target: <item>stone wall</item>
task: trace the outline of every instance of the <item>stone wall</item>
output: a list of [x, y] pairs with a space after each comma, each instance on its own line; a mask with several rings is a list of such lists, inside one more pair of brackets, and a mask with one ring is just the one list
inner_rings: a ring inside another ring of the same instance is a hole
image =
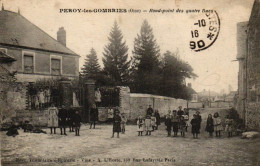
[[24, 111], [20, 111], [16, 112], [16, 121], [19, 122], [29, 121], [30, 123], [31, 124], [35, 126], [47, 126], [48, 118], [48, 111], [46, 110], [22, 110]]
[[144, 116], [146, 113], [147, 108], [148, 108], [150, 104], [154, 110], [158, 109], [161, 116], [163, 116], [167, 114], [169, 109], [170, 110], [177, 110], [179, 106], [182, 106], [183, 108], [187, 108], [187, 101], [182, 99], [178, 99], [162, 96], [161, 96], [146, 94], [130, 93], [130, 89], [127, 87], [120, 87], [120, 111], [121, 113], [125, 113], [129, 120], [135, 120], [139, 115]]
[[210, 105], [211, 108], [225, 108], [232, 107], [233, 106], [233, 102], [211, 102]]
[[1, 115], [0, 120], [1, 123], [4, 119], [9, 118], [16, 117], [16, 113], [25, 109], [26, 109], [26, 84], [18, 83], [0, 82], [0, 117]]
[[258, 102], [259, 103], [253, 102], [249, 103], [248, 102], [246, 109], [246, 125], [249, 130], [256, 130], [260, 131], [260, 103]]
[[203, 103], [201, 102], [189, 102], [188, 104], [188, 108], [202, 108], [203, 107]]

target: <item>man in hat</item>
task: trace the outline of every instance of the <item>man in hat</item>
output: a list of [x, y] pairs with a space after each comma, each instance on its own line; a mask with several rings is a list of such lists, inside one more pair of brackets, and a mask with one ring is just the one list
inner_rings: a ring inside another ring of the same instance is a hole
[[184, 113], [183, 109], [182, 111], [182, 106], [179, 106], [179, 111], [178, 109], [177, 113], [179, 117], [180, 119], [181, 117]]
[[145, 115], [150, 115], [151, 116], [154, 111], [153, 110], [151, 107], [151, 106], [150, 104], [147, 110], [147, 114]]

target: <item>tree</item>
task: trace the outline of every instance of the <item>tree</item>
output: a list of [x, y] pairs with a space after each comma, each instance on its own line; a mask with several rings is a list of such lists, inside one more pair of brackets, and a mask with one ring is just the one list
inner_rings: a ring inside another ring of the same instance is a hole
[[130, 61], [128, 61], [128, 48], [125, 41], [123, 43], [123, 36], [121, 31], [116, 21], [115, 21], [111, 31], [108, 38], [109, 42], [105, 47], [103, 53], [104, 57], [102, 59], [104, 66], [104, 70], [107, 74], [110, 79], [115, 81], [115, 85], [126, 85], [128, 81], [127, 82], [129, 75], [129, 71]]
[[137, 39], [136, 37], [134, 43], [133, 58], [132, 73], [133, 80], [132, 89], [137, 92], [147, 93], [151, 93], [154, 94], [158, 93], [158, 89], [160, 77], [159, 73], [160, 71], [159, 64], [160, 64], [159, 60], [160, 52], [159, 46], [157, 44], [155, 39], [154, 38], [153, 31], [151, 27], [148, 23], [145, 19], [141, 27], [140, 34], [137, 34]]
[[96, 52], [94, 48], [91, 48], [90, 53], [86, 56], [85, 63], [82, 68], [82, 72], [81, 75], [86, 78], [86, 77], [88, 78], [90, 77], [96, 79], [96, 78], [99, 73], [101, 69], [100, 70], [100, 65], [99, 65], [97, 56]]
[[161, 91], [160, 89], [161, 95], [163, 95], [178, 98], [189, 99], [190, 97], [189, 90], [186, 86], [185, 83], [185, 79], [188, 78], [196, 78], [197, 76], [193, 71], [192, 67], [186, 62], [182, 61], [179, 57], [178, 52], [174, 53], [169, 52], [168, 50], [164, 55], [164, 57], [162, 63], [163, 66], [162, 69]]

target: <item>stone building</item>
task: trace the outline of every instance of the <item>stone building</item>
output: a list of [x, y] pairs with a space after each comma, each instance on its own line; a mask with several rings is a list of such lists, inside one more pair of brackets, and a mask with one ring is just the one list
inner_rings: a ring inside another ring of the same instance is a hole
[[237, 59], [239, 63], [238, 82], [238, 93], [236, 103], [236, 108], [242, 119], [245, 121], [245, 112], [246, 86], [246, 65], [245, 60], [247, 52], [247, 31], [248, 21], [246, 22], [241, 22], [237, 24]]
[[[0, 12], [0, 122], [8, 118], [12, 118], [17, 119], [14, 121], [23, 121], [28, 119], [36, 125], [40, 125], [45, 124], [47, 115], [45, 110], [38, 110], [41, 109], [45, 109], [50, 105], [50, 101], [56, 104], [72, 105], [72, 93], [70, 81], [71, 80], [79, 77], [79, 55], [72, 51], [66, 47], [66, 30], [62, 27], [58, 29], [56, 40], [21, 15], [20, 12], [17, 13], [5, 10], [3, 6]], [[61, 80], [59, 81], [59, 89], [52, 87], [44, 87], [49, 91], [48, 98], [44, 96], [44, 100], [45, 106], [40, 108], [36, 103], [39, 103], [39, 98], [38, 93], [44, 89], [36, 89], [32, 85], [39, 80], [47, 80], [49, 79]], [[34, 89], [34, 94], [32, 94], [32, 89]], [[57, 95], [53, 95], [55, 91]]]
[[25, 18], [19, 12], [17, 13], [5, 10], [3, 6], [0, 12], [0, 50], [6, 54], [16, 59], [9, 67], [10, 67], [12, 71], [17, 71], [16, 76], [18, 82], [34, 82], [39, 79], [66, 77], [72, 79], [79, 75], [79, 56], [68, 48], [66, 46], [66, 32], [62, 26], [57, 33], [57, 40], [56, 40]]
[[[238, 23], [238, 54], [237, 58], [239, 62], [238, 89], [238, 95], [237, 108], [240, 115], [245, 120], [245, 124], [248, 129], [260, 130], [260, 0], [255, 0], [247, 27], [246, 28], [246, 23]], [[245, 36], [245, 31], [246, 32], [246, 39]]]

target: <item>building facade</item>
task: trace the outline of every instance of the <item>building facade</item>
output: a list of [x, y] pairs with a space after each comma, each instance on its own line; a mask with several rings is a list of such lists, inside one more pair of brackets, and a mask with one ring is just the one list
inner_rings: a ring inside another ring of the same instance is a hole
[[[242, 23], [238, 24], [238, 35], [240, 38], [238, 36], [238, 54], [237, 58], [239, 62], [238, 85], [238, 93], [237, 108], [240, 115], [245, 121], [245, 124], [248, 129], [256, 130], [260, 130], [260, 0], [255, 0], [247, 27], [245, 27], [246, 23]], [[246, 38], [242, 36], [246, 33]]]
[[17, 13], [5, 10], [3, 7], [0, 13], [0, 50], [6, 54], [14, 58], [15, 60], [10, 67], [12, 71], [16, 71], [16, 77], [18, 82], [35, 82], [40, 79], [57, 78], [65, 77], [71, 79], [78, 77], [79, 73], [79, 56], [68, 48], [66, 46], [66, 32], [62, 26], [57, 33], [57, 40], [56, 40], [43, 31], [20, 14], [19, 12]]

